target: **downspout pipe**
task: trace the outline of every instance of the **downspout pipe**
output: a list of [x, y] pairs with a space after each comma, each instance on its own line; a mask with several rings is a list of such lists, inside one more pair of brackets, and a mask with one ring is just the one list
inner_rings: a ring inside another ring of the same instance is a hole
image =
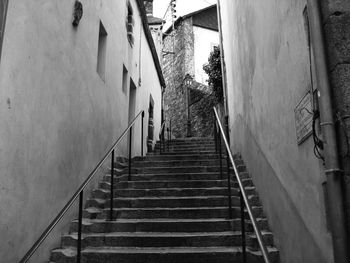
[[327, 182], [330, 226], [331, 226], [334, 258], [334, 263], [349, 263], [349, 246], [347, 238], [347, 230], [344, 201], [344, 196], [342, 192], [342, 172], [340, 168], [335, 126], [333, 117], [332, 96], [327, 60], [322, 24], [320, 4], [319, 0], [307, 0], [312, 48], [313, 48], [317, 82], [320, 93], [319, 103], [322, 133], [323, 133], [324, 143], [325, 171]]

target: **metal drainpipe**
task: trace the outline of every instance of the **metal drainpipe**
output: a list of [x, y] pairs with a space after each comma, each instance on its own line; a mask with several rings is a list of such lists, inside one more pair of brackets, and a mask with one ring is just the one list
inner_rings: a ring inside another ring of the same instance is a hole
[[324, 140], [325, 173], [327, 180], [329, 211], [329, 215], [332, 234], [334, 258], [335, 263], [350, 263], [348, 251], [347, 231], [344, 201], [342, 190], [342, 172], [339, 165], [338, 153], [335, 127], [334, 125], [331, 96], [331, 89], [328, 72], [325, 44], [323, 35], [322, 24], [319, 0], [307, 0], [312, 46], [314, 53], [314, 57], [316, 69], [316, 73], [318, 88], [320, 92], [320, 97], [319, 101], [320, 109], [321, 124]]

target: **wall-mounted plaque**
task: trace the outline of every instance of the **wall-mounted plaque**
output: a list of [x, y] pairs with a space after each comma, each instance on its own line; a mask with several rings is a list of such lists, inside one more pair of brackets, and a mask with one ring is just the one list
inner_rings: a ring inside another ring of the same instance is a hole
[[296, 132], [297, 140], [298, 144], [300, 144], [308, 138], [312, 133], [312, 121], [313, 115], [312, 110], [313, 112], [312, 105], [312, 98], [310, 94], [310, 92], [308, 92], [301, 100], [295, 108], [294, 110], [295, 116]]

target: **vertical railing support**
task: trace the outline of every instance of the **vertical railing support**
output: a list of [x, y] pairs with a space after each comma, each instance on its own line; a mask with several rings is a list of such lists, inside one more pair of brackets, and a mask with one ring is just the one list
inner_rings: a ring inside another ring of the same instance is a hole
[[[226, 153], [227, 171], [228, 189], [228, 195], [229, 213], [229, 218], [232, 219], [232, 208], [231, 191], [231, 184], [230, 167], [230, 163], [228, 150], [226, 148]], [[230, 142], [228, 120], [228, 116], [226, 116], [225, 119], [226, 137], [228, 141], [229, 144]]]
[[220, 180], [224, 179], [223, 178], [222, 163], [222, 152], [221, 139], [221, 135], [219, 132], [218, 137], [218, 142], [219, 154], [220, 170]]
[[170, 141], [169, 136], [170, 138], [169, 133], [169, 126], [167, 129], [167, 139], [168, 153], [170, 150], [170, 142], [169, 144]]
[[82, 239], [82, 222], [83, 204], [83, 191], [81, 191], [79, 195], [79, 203], [78, 228], [78, 232], [77, 249], [77, 263], [80, 263], [81, 261], [81, 253], [82, 243], [81, 245]]
[[215, 152], [218, 153], [218, 148], [217, 133], [217, 129], [215, 117], [214, 115], [214, 132], [213, 130], [214, 135], [215, 147]]
[[132, 149], [132, 126], [129, 131], [129, 162], [128, 177], [128, 181], [131, 181], [131, 169], [132, 161], [131, 163]]
[[110, 221], [113, 221], [113, 217], [114, 195], [114, 172], [115, 154], [115, 150], [113, 149], [111, 156], [111, 176], [110, 185], [110, 213], [109, 217]]
[[245, 263], [247, 262], [246, 251], [246, 243], [245, 226], [245, 219], [244, 206], [244, 202], [243, 197], [241, 191], [240, 192], [240, 203], [241, 221], [241, 229], [242, 247], [242, 262]]
[[162, 138], [161, 133], [159, 137], [160, 142], [159, 146], [160, 152], [160, 156], [162, 153]]
[[165, 141], [165, 134], [164, 136], [165, 132], [165, 128], [164, 126], [162, 134], [163, 140], [163, 151], [164, 153], [166, 148]]
[[143, 156], [143, 151], [144, 145], [143, 141], [144, 135], [144, 119], [145, 113], [143, 110], [141, 117], [141, 156]]
[[172, 121], [170, 120], [169, 128], [170, 130], [170, 140], [171, 142], [172, 134]]

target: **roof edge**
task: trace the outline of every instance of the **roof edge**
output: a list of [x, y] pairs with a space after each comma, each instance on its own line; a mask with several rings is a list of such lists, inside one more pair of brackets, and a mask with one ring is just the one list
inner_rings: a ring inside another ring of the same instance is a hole
[[156, 68], [161, 86], [164, 88], [166, 87], [165, 81], [160, 64], [160, 63], [155, 46], [152, 35], [149, 28], [148, 21], [146, 13], [143, 2], [143, 0], [136, 0], [141, 16], [142, 23], [144, 31], [146, 38], [151, 50], [152, 55]]

